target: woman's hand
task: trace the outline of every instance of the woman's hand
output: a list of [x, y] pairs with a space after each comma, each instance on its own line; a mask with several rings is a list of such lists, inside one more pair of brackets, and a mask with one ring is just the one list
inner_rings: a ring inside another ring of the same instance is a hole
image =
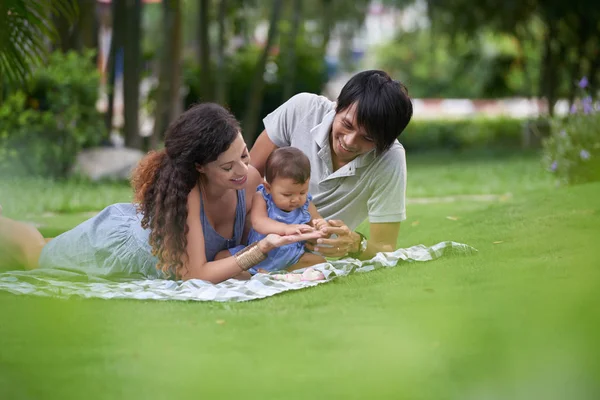
[[[326, 257], [342, 257], [346, 255], [350, 252], [356, 251], [360, 241], [360, 235], [353, 232], [340, 220], [329, 220], [327, 226], [320, 230], [326, 233], [327, 238], [318, 238], [315, 245], [314, 241], [305, 244], [307, 249], [318, 252]], [[331, 239], [331, 235], [336, 235], [337, 237]]]
[[[269, 234], [258, 242], [258, 245], [261, 251], [265, 254], [274, 249], [288, 244], [314, 239], [318, 239], [324, 237], [326, 234], [321, 231], [314, 231], [298, 234], [287, 235]], [[311, 226], [311, 230], [313, 229]]]

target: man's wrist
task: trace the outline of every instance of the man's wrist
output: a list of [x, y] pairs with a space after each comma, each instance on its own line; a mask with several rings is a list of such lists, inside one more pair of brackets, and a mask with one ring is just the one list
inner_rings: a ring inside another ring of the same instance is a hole
[[362, 239], [362, 237], [356, 232], [351, 232], [352, 241], [352, 245], [350, 249], [349, 253], [355, 253], [359, 252]]
[[367, 246], [367, 240], [365, 236], [358, 232], [352, 232], [351, 234], [353, 238], [353, 242], [351, 252], [350, 250], [348, 254], [350, 257], [357, 258], [366, 250]]

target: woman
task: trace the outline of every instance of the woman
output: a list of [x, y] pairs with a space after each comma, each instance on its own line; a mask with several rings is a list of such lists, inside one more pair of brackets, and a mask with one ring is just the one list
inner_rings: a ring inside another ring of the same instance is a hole
[[144, 276], [156, 277], [173, 276], [184, 279], [200, 279], [216, 283], [232, 277], [249, 277], [247, 270], [262, 261], [270, 250], [294, 242], [321, 237], [321, 232], [315, 232], [286, 236], [271, 234], [232, 257], [215, 260], [216, 253], [242, 243], [249, 228], [246, 224], [246, 215], [251, 206], [252, 197], [262, 179], [257, 171], [249, 165], [249, 154], [237, 121], [229, 112], [220, 106], [208, 103], [195, 106], [184, 113], [168, 127], [164, 150], [147, 154], [133, 174], [132, 182], [136, 204], [117, 204], [109, 206], [96, 216], [47, 243], [38, 231], [21, 223], [0, 217], [0, 254], [11, 254], [9, 262], [18, 262], [26, 268], [62, 268], [111, 276]]

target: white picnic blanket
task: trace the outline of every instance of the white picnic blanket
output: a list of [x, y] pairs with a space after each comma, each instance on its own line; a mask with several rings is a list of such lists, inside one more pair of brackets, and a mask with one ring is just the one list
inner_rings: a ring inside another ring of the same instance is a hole
[[362, 273], [381, 268], [392, 268], [404, 262], [429, 261], [450, 254], [471, 254], [478, 251], [471, 246], [446, 240], [430, 247], [419, 245], [386, 253], [379, 253], [372, 260], [360, 261], [349, 258], [333, 261], [310, 267], [322, 273], [324, 279], [314, 281], [298, 279], [287, 279], [266, 274], [258, 274], [246, 281], [231, 279], [216, 285], [202, 280], [179, 281], [159, 279], [127, 279], [111, 280], [101, 277], [58, 269], [41, 269], [30, 271], [11, 271], [0, 274], [0, 290], [18, 294], [65, 298], [76, 296], [87, 298], [152, 300], [184, 300], [225, 302], [226, 301], [245, 301], [264, 298], [287, 291], [310, 287], [329, 282], [336, 278], [354, 273]]

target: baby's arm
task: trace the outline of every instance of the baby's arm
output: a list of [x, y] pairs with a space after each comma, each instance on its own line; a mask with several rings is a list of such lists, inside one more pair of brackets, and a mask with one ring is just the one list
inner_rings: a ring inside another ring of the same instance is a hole
[[276, 221], [268, 217], [266, 202], [260, 192], [255, 192], [252, 207], [250, 215], [252, 227], [255, 231], [261, 234], [266, 235], [270, 233], [275, 233], [283, 236], [297, 234], [313, 229], [307, 225], [291, 225]]
[[328, 225], [327, 221], [325, 221], [319, 213], [316, 207], [312, 201], [311, 200], [308, 210], [311, 216], [311, 221], [308, 223], [312, 226], [317, 230], [320, 230]]

